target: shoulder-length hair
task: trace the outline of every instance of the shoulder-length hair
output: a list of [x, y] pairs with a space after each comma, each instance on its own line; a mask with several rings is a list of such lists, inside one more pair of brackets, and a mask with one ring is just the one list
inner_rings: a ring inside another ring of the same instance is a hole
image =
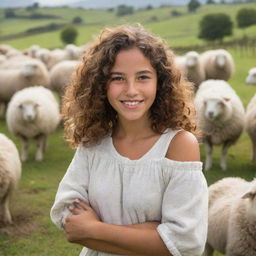
[[117, 114], [108, 101], [107, 96], [107, 85], [110, 78], [110, 72], [114, 64], [116, 56], [122, 50], [126, 50], [136, 47], [150, 60], [152, 67], [157, 71], [157, 90], [156, 97], [150, 109], [150, 116], [152, 129], [156, 132], [161, 134], [166, 128], [181, 129], [196, 133], [195, 114], [194, 107], [192, 102], [193, 94], [192, 85], [181, 76], [181, 72], [174, 66], [174, 54], [167, 46], [163, 39], [152, 34], [139, 25], [124, 25], [114, 28], [105, 28], [94, 42], [85, 53], [82, 63], [77, 69], [71, 84], [67, 89], [63, 98], [62, 110], [62, 114], [64, 121], [65, 133], [65, 137], [70, 143], [72, 147], [77, 147], [81, 142], [85, 145], [96, 143], [102, 138], [110, 134], [117, 123]]

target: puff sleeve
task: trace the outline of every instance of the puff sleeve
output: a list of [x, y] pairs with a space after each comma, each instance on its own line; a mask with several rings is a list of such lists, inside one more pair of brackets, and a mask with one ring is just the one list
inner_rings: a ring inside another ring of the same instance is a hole
[[172, 164], [166, 167], [172, 169], [170, 178], [163, 196], [161, 224], [157, 228], [158, 233], [173, 256], [200, 256], [203, 252], [207, 236], [208, 210], [208, 189], [206, 181], [202, 171], [202, 162], [179, 162], [173, 161]]
[[66, 173], [60, 183], [56, 194], [55, 201], [52, 207], [50, 212], [50, 216], [52, 221], [58, 228], [62, 229], [65, 222], [66, 217], [70, 214], [68, 207], [74, 200], [78, 198], [88, 203], [88, 190], [89, 170], [88, 157], [88, 153], [85, 147], [79, 146], [76, 151], [74, 156], [68, 168]]

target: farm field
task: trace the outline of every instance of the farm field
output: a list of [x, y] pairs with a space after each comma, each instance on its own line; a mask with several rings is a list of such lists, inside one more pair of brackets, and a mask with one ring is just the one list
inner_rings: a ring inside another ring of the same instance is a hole
[[[0, 226], [0, 256], [62, 256], [79, 255], [82, 246], [68, 243], [62, 233], [52, 223], [49, 216], [49, 212], [52, 205], [59, 182], [65, 173], [74, 153], [63, 139], [63, 129], [61, 125], [49, 138], [47, 151], [42, 162], [35, 162], [34, 157], [35, 145], [31, 145], [29, 153], [29, 160], [23, 164], [22, 176], [18, 191], [11, 200], [11, 209], [15, 224], [9, 227]], [[223, 5], [212, 5], [210, 6], [203, 6], [194, 14], [186, 14], [176, 18], [170, 17], [170, 11], [175, 8], [160, 8], [147, 11], [137, 12], [124, 18], [117, 18], [113, 12], [98, 10], [88, 10], [61, 8], [40, 9], [40, 13], [53, 14], [64, 18], [49, 20], [40, 20], [33, 22], [23, 19], [3, 20], [3, 12], [0, 8], [0, 37], [10, 34], [18, 33], [32, 27], [45, 25], [52, 22], [66, 22], [77, 16], [81, 16], [86, 24], [77, 26], [80, 34], [76, 44], [82, 44], [88, 41], [106, 25], [111, 25], [140, 22], [153, 32], [165, 38], [172, 47], [180, 46], [203, 45], [204, 43], [196, 38], [198, 31], [198, 22], [205, 13], [223, 11]], [[251, 162], [251, 143], [248, 135], [244, 132], [236, 144], [229, 149], [227, 160], [228, 168], [225, 172], [219, 169], [219, 160], [220, 148], [214, 148], [213, 168], [205, 174], [208, 185], [224, 177], [237, 176], [250, 180], [256, 177], [256, 164]], [[230, 53], [234, 56], [236, 70], [234, 75], [229, 82], [240, 97], [245, 107], [256, 92], [256, 87], [245, 85], [244, 81], [249, 69], [256, 65], [256, 52], [251, 49], [243, 51], [239, 48], [229, 48]], [[59, 31], [54, 31], [8, 41], [0, 41], [0, 43], [9, 44], [20, 49], [25, 49], [34, 44], [39, 44], [43, 47], [53, 48], [63, 46], [59, 38]], [[245, 6], [256, 8], [256, 3], [242, 5], [227, 5], [230, 7], [225, 9], [225, 13], [229, 14], [234, 20], [237, 10]], [[20, 142], [8, 132], [3, 116], [0, 120], [0, 132], [5, 134], [11, 138], [20, 150]], [[245, 31], [248, 36], [256, 37], [256, 26], [252, 26]], [[236, 28], [233, 37], [224, 41], [242, 37], [244, 32]], [[201, 160], [204, 161], [204, 149], [202, 145], [201, 150]], [[158, 17], [157, 23], [149, 20], [154, 16]], [[185, 7], [176, 7], [181, 12], [186, 12]], [[215, 253], [214, 256], [222, 256], [222, 254]]]

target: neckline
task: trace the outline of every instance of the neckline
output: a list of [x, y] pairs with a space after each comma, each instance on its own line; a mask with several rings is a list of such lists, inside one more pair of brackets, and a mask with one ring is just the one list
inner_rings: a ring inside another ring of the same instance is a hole
[[116, 149], [114, 145], [112, 136], [110, 134], [109, 138], [111, 151], [119, 158], [124, 159], [131, 161], [135, 161], [144, 160], [147, 156], [151, 154], [151, 153], [156, 147], [160, 142], [164, 136], [165, 135], [168, 133], [168, 129], [166, 129], [160, 136], [148, 151], [143, 155], [140, 158], [136, 159], [131, 159], [128, 157], [126, 157], [120, 154]]

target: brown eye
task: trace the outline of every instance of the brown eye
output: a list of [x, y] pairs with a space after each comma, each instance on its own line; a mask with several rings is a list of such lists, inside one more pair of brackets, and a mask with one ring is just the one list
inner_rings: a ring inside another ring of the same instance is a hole
[[124, 79], [120, 76], [115, 76], [117, 77], [113, 77], [109, 80], [112, 81], [121, 81]]

